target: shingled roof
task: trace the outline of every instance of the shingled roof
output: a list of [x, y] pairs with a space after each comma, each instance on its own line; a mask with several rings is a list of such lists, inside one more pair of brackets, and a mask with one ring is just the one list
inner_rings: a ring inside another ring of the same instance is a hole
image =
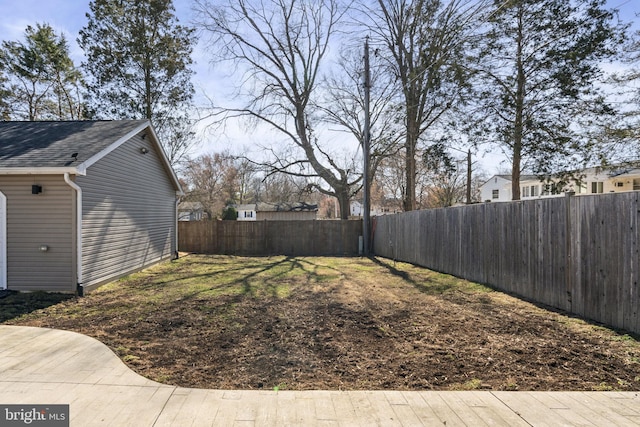
[[159, 159], [178, 192], [182, 194], [180, 183], [169, 161], [164, 152], [149, 120], [115, 120], [113, 121], [21, 121], [0, 121], [0, 175], [11, 174], [62, 174], [85, 175], [89, 167], [135, 136], [144, 131], [143, 139], [148, 134], [147, 140], [157, 151]]
[[[88, 160], [133, 131], [144, 128], [149, 122], [145, 120], [120, 120], [116, 121], [40, 121], [30, 122], [0, 121], [0, 168], [63, 168], [78, 165]], [[71, 157], [74, 153], [78, 153], [76, 158]]]

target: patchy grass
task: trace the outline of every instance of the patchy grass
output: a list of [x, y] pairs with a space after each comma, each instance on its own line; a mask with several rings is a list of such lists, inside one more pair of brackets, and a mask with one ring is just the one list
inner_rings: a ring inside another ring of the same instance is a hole
[[61, 328], [84, 333], [105, 342], [134, 370], [157, 381], [191, 387], [296, 390], [308, 389], [605, 390], [640, 390], [640, 344], [631, 336], [622, 334], [524, 302], [481, 285], [407, 264], [379, 258], [302, 257], [244, 257], [191, 255], [150, 268], [103, 287], [82, 298], [49, 294], [14, 294], [0, 300], [0, 312], [4, 323]]

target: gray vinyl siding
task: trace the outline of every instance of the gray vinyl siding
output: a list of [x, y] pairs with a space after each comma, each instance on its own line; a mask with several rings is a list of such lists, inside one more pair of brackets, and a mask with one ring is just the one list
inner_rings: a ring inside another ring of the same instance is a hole
[[[175, 207], [176, 193], [158, 154], [148, 140], [135, 136], [88, 168], [86, 176], [78, 176], [76, 182], [83, 190], [82, 242], [83, 246], [83, 286], [89, 288], [117, 278], [172, 256], [175, 251]], [[145, 155], [139, 151], [144, 146], [149, 152]]]
[[[13, 290], [28, 291], [45, 290], [49, 291], [72, 292], [76, 291], [75, 266], [75, 229], [74, 225], [75, 193], [64, 180], [62, 175], [32, 175], [28, 176], [2, 175], [0, 179], [0, 189], [7, 199], [7, 276], [8, 288]], [[42, 193], [35, 195], [30, 192], [33, 184], [42, 185]], [[47, 245], [50, 249], [44, 253], [38, 249], [43, 245]]]

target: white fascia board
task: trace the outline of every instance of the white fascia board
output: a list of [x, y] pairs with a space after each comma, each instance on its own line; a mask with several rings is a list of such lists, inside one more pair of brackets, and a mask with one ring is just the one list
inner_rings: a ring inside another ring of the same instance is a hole
[[77, 167], [8, 167], [0, 168], [0, 175], [54, 175], [67, 173], [75, 175], [86, 175], [86, 170], [80, 165]]

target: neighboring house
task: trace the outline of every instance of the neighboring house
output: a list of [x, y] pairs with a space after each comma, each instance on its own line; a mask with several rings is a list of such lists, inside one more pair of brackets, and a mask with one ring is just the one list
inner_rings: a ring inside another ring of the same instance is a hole
[[[572, 182], [567, 185], [557, 186], [552, 182], [541, 182], [536, 175], [522, 175], [520, 181], [521, 200], [547, 197], [558, 197], [571, 190], [576, 194], [594, 194], [615, 192], [636, 191], [640, 190], [640, 168], [623, 167], [603, 169], [594, 167], [586, 169], [580, 172], [581, 177], [580, 182]], [[512, 201], [511, 175], [495, 175], [481, 186], [481, 197], [483, 201]]]
[[[481, 199], [483, 202], [512, 201], [512, 193], [511, 186], [512, 184], [511, 175], [494, 175], [480, 187]], [[521, 175], [521, 185], [529, 180], [534, 179], [540, 184], [540, 182], [536, 176], [530, 175]]]
[[[391, 214], [401, 212], [398, 208], [391, 207], [391, 203], [388, 203], [389, 206], [385, 206], [373, 205], [370, 208], [370, 216], [377, 216]], [[364, 207], [362, 202], [355, 200], [350, 201], [350, 217], [361, 217], [364, 211]]]
[[199, 202], [180, 202], [178, 206], [178, 221], [199, 221], [207, 217], [204, 211], [202, 204]]
[[315, 204], [311, 205], [303, 202], [291, 204], [285, 203], [280, 204], [260, 203], [256, 204], [256, 220], [260, 221], [267, 220], [313, 220], [317, 219], [318, 206]]
[[636, 191], [640, 190], [640, 168], [626, 167], [616, 167], [616, 168], [604, 170], [601, 168], [590, 168], [584, 171], [585, 176], [580, 185], [574, 185], [568, 190], [574, 191], [578, 194], [590, 194], [619, 192]]
[[23, 291], [83, 292], [177, 254], [177, 197], [182, 193], [180, 185], [149, 121], [144, 120], [118, 121], [20, 122], [0, 122], [0, 288]]
[[237, 221], [256, 221], [257, 216], [256, 215], [256, 204], [243, 204], [236, 206], [237, 216]]

